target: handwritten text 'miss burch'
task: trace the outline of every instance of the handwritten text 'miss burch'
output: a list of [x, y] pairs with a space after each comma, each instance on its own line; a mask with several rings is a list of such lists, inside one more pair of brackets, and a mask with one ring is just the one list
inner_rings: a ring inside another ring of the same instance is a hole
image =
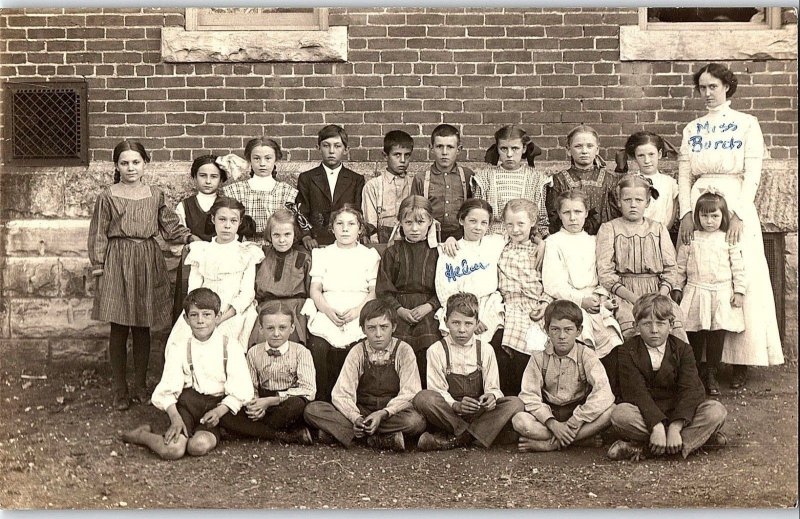
[[728, 138], [724, 135], [722, 139], [714, 140], [707, 137], [704, 139], [703, 135], [699, 135], [701, 132], [707, 134], [714, 134], [716, 133], [723, 134], [737, 130], [738, 126], [735, 122], [724, 122], [718, 125], [712, 125], [707, 121], [701, 123], [697, 123], [697, 135], [689, 137], [688, 142], [692, 152], [697, 153], [711, 149], [733, 150], [742, 148], [743, 144], [742, 140], [738, 139], [734, 136]]
[[480, 270], [486, 270], [490, 265], [479, 262], [469, 265], [465, 258], [459, 265], [453, 265], [449, 263], [446, 263], [445, 268], [445, 274], [448, 282], [454, 282], [458, 280], [458, 278], [466, 276]]

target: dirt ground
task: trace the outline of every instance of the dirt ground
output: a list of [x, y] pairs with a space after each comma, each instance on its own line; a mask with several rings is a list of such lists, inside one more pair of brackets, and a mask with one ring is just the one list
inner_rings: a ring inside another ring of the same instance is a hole
[[102, 509], [137, 508], [492, 508], [791, 507], [797, 505], [797, 427], [798, 423], [797, 366], [753, 369], [747, 389], [736, 392], [727, 389], [727, 373], [723, 373], [723, 401], [729, 412], [725, 430], [732, 444], [722, 451], [699, 452], [686, 459], [650, 459], [639, 462], [611, 462], [604, 457], [606, 448], [571, 448], [563, 453], [521, 454], [512, 445], [487, 450], [472, 448], [446, 452], [393, 454], [320, 445], [302, 447], [243, 440], [225, 441], [209, 456], [164, 463], [142, 447], [125, 444], [118, 439], [119, 432], [147, 421], [159, 432], [167, 427], [167, 418], [151, 406], [136, 406], [124, 413], [109, 410], [110, 396], [108, 377], [91, 368], [48, 374], [47, 380], [24, 378], [20, 369], [5, 367], [0, 376], [0, 397], [4, 418], [0, 423], [0, 508], [79, 508]]

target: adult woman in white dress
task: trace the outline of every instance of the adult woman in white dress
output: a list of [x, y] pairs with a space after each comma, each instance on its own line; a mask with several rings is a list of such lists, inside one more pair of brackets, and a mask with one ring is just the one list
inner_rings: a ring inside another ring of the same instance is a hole
[[740, 388], [747, 382], [747, 365], [764, 366], [782, 364], [784, 360], [779, 334], [772, 289], [763, 244], [761, 227], [754, 201], [760, 180], [765, 147], [760, 125], [755, 117], [732, 109], [730, 99], [736, 91], [738, 81], [734, 73], [722, 64], [712, 63], [701, 67], [694, 75], [694, 83], [708, 110], [707, 114], [690, 122], [683, 130], [679, 167], [680, 241], [688, 245], [694, 231], [692, 212], [699, 195], [711, 186], [723, 193], [731, 213], [730, 226], [726, 237], [729, 243], [741, 245], [748, 288], [744, 300], [745, 332], [727, 334], [724, 347], [722, 361], [734, 366], [731, 388]]

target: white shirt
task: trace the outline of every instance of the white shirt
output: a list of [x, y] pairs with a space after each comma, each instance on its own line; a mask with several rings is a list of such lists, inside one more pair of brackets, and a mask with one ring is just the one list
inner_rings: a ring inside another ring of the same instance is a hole
[[276, 186], [276, 181], [270, 176], [257, 176], [255, 175], [248, 180], [249, 187], [255, 191], [265, 191], [270, 192]]
[[325, 164], [321, 164], [326, 172], [326, 175], [330, 190], [331, 198], [333, 198], [336, 184], [338, 179], [339, 174], [342, 168], [341, 163], [337, 168], [333, 169], [328, 168]]
[[650, 179], [659, 193], [659, 199], [651, 199], [649, 205], [645, 208], [644, 217], [660, 222], [666, 226], [674, 213], [675, 203], [679, 193], [677, 180], [668, 175], [657, 172], [652, 175], [645, 175], [645, 177]]
[[[446, 372], [447, 362], [443, 346], [440, 341], [437, 341], [427, 349], [427, 388], [440, 393], [447, 403], [452, 406], [455, 401], [449, 392], [449, 386], [446, 379]], [[449, 348], [451, 366], [451, 373], [459, 375], [467, 375], [478, 369], [476, 349], [476, 341], [474, 336], [466, 345], [458, 345], [449, 336], [444, 339]], [[496, 359], [492, 345], [487, 342], [481, 342], [481, 352], [483, 387], [483, 393], [493, 393], [498, 400], [504, 396], [499, 386], [499, 374]]]
[[650, 357], [652, 366], [654, 371], [658, 371], [660, 369], [665, 353], [666, 346], [666, 342], [660, 346], [656, 348], [651, 347], [646, 345], [647, 350]]

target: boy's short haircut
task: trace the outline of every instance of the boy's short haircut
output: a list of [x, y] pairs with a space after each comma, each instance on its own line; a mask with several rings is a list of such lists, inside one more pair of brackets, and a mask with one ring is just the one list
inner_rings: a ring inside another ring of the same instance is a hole
[[407, 148], [413, 151], [414, 145], [413, 139], [407, 132], [400, 130], [392, 130], [385, 135], [383, 143], [383, 150], [386, 154], [390, 153], [393, 147]]
[[331, 138], [339, 137], [346, 149], [348, 146], [348, 136], [345, 130], [340, 126], [331, 124], [324, 127], [318, 132], [318, 145], [319, 147], [324, 140]]
[[361, 311], [359, 317], [359, 326], [363, 329], [367, 321], [384, 316], [389, 320], [392, 325], [395, 325], [397, 321], [397, 315], [395, 309], [384, 299], [376, 299], [366, 302]]
[[553, 320], [568, 320], [574, 323], [579, 330], [582, 326], [583, 322], [583, 314], [580, 307], [572, 301], [559, 299], [552, 302], [546, 307], [544, 315], [545, 331]]
[[648, 317], [652, 316], [659, 320], [666, 320], [672, 322], [675, 318], [673, 309], [672, 300], [667, 296], [657, 293], [650, 293], [642, 296], [638, 299], [633, 306], [633, 314], [635, 322], [637, 322]]
[[258, 317], [260, 323], [262, 322], [263, 318], [269, 315], [284, 315], [289, 316], [292, 324], [295, 322], [293, 313], [291, 308], [285, 302], [278, 300], [267, 303], [261, 310]]
[[190, 291], [184, 299], [183, 306], [184, 313], [188, 315], [189, 310], [193, 306], [201, 310], [213, 310], [215, 314], [219, 314], [221, 306], [221, 299], [215, 292], [210, 289], [203, 287], [201, 287]]
[[459, 292], [448, 297], [445, 319], [448, 319], [452, 313], [457, 312], [467, 317], [473, 317], [478, 320], [479, 305], [477, 297], [474, 294], [465, 292]]
[[460, 145], [460, 141], [461, 135], [459, 129], [458, 129], [452, 125], [444, 123], [437, 126], [433, 131], [431, 135], [431, 145], [433, 145], [436, 137], [445, 137], [456, 136]]

